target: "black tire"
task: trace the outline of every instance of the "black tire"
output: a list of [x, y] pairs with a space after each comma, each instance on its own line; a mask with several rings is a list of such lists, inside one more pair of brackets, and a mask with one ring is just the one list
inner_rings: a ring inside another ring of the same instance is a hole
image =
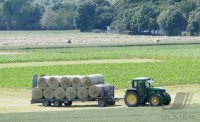
[[99, 99], [98, 102], [98, 106], [101, 107], [106, 107], [108, 105], [106, 100], [102, 99]]
[[163, 102], [161, 95], [157, 94], [153, 95], [150, 97], [150, 105], [153, 106], [160, 106], [164, 103]]
[[129, 107], [134, 107], [138, 106], [140, 102], [139, 97], [137, 93], [133, 91], [130, 91], [126, 93], [125, 98], [124, 100], [126, 105]]
[[113, 106], [115, 105], [115, 99], [113, 99], [109, 101], [108, 104], [108, 105]]
[[164, 105], [169, 105], [171, 102], [171, 96], [167, 93], [166, 92], [165, 96], [167, 100], [165, 101]]
[[64, 103], [65, 106], [68, 107], [72, 105], [72, 101], [68, 101], [68, 103]]
[[42, 102], [43, 106], [47, 107], [50, 106], [51, 106], [51, 102], [49, 101], [44, 101]]
[[55, 108], [56, 107], [61, 107], [62, 106], [62, 102], [60, 101], [54, 101]]

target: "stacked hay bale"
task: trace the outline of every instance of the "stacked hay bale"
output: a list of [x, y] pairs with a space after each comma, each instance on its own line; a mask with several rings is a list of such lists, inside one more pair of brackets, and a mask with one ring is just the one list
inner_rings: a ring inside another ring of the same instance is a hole
[[47, 76], [41, 77], [38, 81], [38, 87], [34, 88], [32, 91], [32, 95], [34, 99], [42, 99], [40, 98], [47, 99], [54, 99], [52, 98], [61, 99], [67, 98], [70, 99], [78, 99], [95, 98], [100, 96], [101, 90], [102, 88], [107, 86], [105, 83], [104, 77], [102, 75], [98, 74], [92, 74], [94, 75], [80, 76]]

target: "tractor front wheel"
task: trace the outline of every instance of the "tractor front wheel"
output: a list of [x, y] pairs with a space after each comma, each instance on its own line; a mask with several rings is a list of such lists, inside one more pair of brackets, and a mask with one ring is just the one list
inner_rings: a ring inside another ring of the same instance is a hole
[[164, 104], [165, 105], [169, 105], [171, 101], [171, 97], [167, 92], [165, 96], [167, 100], [166, 101]]
[[150, 97], [150, 105], [153, 106], [161, 106], [162, 104], [162, 99], [161, 95], [157, 94], [153, 95]]
[[137, 93], [132, 91], [130, 91], [126, 93], [125, 97], [124, 101], [125, 99], [125, 104], [129, 107], [134, 107], [138, 106], [140, 102], [139, 101], [139, 97]]

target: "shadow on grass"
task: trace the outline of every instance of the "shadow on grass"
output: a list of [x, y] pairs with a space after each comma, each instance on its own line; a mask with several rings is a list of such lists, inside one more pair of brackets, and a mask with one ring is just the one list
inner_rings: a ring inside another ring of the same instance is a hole
[[[47, 107], [50, 108], [102, 108], [97, 105], [76, 105], [68, 106], [64, 106], [64, 105], [60, 107], [56, 107], [53, 105]], [[123, 105], [116, 105], [112, 106], [108, 105], [109, 106], [105, 106], [110, 108], [115, 107], [120, 107]], [[37, 105], [40, 107], [45, 107], [42, 105]]]

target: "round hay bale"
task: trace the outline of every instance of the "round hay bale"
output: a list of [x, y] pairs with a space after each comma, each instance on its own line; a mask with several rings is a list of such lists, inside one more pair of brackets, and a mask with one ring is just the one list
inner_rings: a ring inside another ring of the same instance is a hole
[[59, 87], [55, 90], [54, 95], [56, 99], [61, 99], [65, 98], [65, 90], [63, 88]]
[[72, 87], [76, 89], [76, 90], [80, 87], [82, 86], [82, 82], [83, 78], [82, 76], [76, 76], [72, 78]]
[[156, 43], [161, 41], [162, 40], [155, 39], [154, 42], [156, 42]]
[[47, 84], [49, 77], [42, 77], [38, 80], [38, 84], [37, 84], [40, 89], [44, 89], [48, 86], [48, 82]]
[[90, 85], [88, 92], [89, 92], [89, 96], [93, 98], [95, 98], [99, 96], [101, 91], [102, 90], [98, 87], [94, 85], [92, 85], [91, 87]]
[[35, 99], [41, 99], [43, 97], [42, 90], [40, 88], [36, 87], [37, 88], [33, 88], [32, 93], [32, 97]]
[[89, 96], [87, 88], [83, 87], [79, 87], [81, 88], [78, 88], [77, 94], [78, 98], [83, 99], [84, 99], [88, 98], [88, 94]]
[[66, 97], [69, 99], [75, 99], [76, 97], [76, 91], [73, 87], [69, 87], [68, 89], [67, 87], [66, 93]]
[[101, 93], [101, 89], [104, 88], [108, 89], [109, 88], [110, 90], [110, 86], [107, 84], [96, 84], [98, 85], [94, 85], [90, 86], [88, 92], [89, 92], [89, 96], [93, 98], [99, 97]]
[[88, 75], [84, 77], [83, 78], [83, 87], [89, 88], [91, 85], [98, 84], [104, 84], [105, 81], [103, 75], [99, 74], [96, 74], [92, 75]]
[[59, 87], [60, 83], [61, 77], [57, 76], [52, 76], [54, 77], [50, 77], [48, 81], [47, 81], [49, 88], [53, 89], [57, 89]]
[[43, 93], [44, 97], [48, 99], [52, 99], [54, 97], [54, 93], [53, 89], [52, 89], [48, 87], [44, 89]]
[[60, 84], [63, 89], [66, 89], [72, 86], [72, 76], [63, 76], [61, 79], [61, 80]]

